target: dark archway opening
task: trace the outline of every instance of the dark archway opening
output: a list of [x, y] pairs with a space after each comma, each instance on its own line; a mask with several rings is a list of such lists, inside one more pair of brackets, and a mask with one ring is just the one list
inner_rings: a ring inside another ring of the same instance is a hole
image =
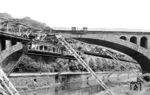
[[127, 38], [125, 36], [121, 36], [120, 39], [127, 40]]
[[140, 41], [140, 46], [145, 47], [143, 48], [147, 48], [148, 44], [147, 38], [146, 37], [142, 37]]
[[14, 40], [11, 40], [11, 44], [12, 46], [17, 44], [18, 43]]
[[5, 39], [1, 39], [1, 49], [4, 50], [6, 49], [6, 43]]
[[137, 38], [133, 36], [133, 37], [130, 38], [130, 42], [137, 44]]

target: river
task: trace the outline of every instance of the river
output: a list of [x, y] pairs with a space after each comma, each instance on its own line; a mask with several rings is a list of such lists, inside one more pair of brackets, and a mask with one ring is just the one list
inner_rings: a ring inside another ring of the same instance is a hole
[[47, 88], [35, 90], [29, 92], [19, 93], [22, 95], [94, 95], [99, 92], [103, 90], [103, 88], [99, 85], [95, 82], [97, 81], [92, 81], [88, 82], [78, 82], [70, 83], [62, 84], [55, 86], [54, 86]]

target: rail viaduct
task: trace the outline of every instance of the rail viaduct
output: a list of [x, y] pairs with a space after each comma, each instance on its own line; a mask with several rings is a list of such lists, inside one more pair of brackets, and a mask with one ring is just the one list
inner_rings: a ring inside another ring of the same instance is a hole
[[73, 38], [78, 40], [83, 41], [87, 43], [99, 45], [114, 49], [115, 50], [119, 51], [128, 55], [137, 61], [140, 65], [144, 73], [149, 72], [150, 72], [150, 33], [147, 31], [129, 30], [121, 30], [123, 29], [117, 30], [112, 29], [106, 30], [108, 29], [93, 30], [89, 30], [85, 29], [81, 30], [70, 29], [72, 30], [55, 29], [55, 31], [54, 32], [62, 35], [67, 38]]

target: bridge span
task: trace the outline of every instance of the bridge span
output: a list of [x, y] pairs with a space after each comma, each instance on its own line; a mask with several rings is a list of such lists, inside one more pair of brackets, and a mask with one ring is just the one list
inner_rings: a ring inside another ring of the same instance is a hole
[[55, 33], [61, 33], [64, 37], [68, 38], [72, 38], [88, 43], [92, 44], [101, 45], [119, 51], [128, 55], [137, 61], [140, 65], [144, 73], [145, 72], [150, 72], [150, 68], [149, 70], [150, 64], [150, 46], [149, 41], [150, 37], [150, 33], [144, 32], [138, 32], [122, 31], [118, 32], [112, 31], [79, 31], [69, 30], [71, 31], [65, 30], [56, 30]]

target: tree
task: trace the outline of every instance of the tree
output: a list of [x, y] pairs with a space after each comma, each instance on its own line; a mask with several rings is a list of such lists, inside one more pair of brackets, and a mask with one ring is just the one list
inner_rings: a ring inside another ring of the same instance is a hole
[[98, 71], [102, 71], [103, 69], [103, 64], [99, 58], [96, 58], [95, 60], [97, 65], [97, 69]]
[[89, 61], [89, 66], [95, 71], [96, 71], [96, 67], [97, 67], [95, 63], [91, 57]]

